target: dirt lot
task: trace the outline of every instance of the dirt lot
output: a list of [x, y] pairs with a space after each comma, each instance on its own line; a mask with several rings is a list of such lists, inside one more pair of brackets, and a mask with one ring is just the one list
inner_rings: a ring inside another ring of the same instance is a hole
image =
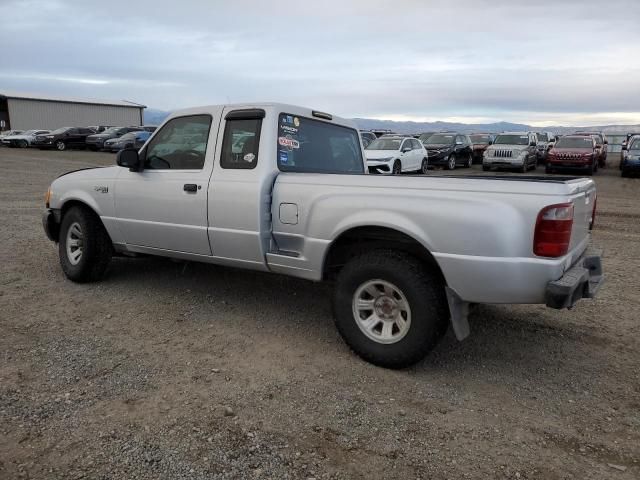
[[46, 152], [0, 148], [0, 389], [0, 478], [80, 479], [273, 478], [457, 479], [461, 478], [640, 479], [640, 356], [639, 325], [640, 179], [622, 179], [616, 169], [597, 174], [599, 213], [593, 241], [605, 249], [607, 282], [596, 301], [583, 301], [573, 311], [555, 311], [539, 306], [480, 306], [472, 316], [472, 336], [460, 344], [451, 333], [424, 362], [406, 371], [388, 371], [365, 363], [350, 352], [335, 331], [330, 314], [330, 287], [282, 277], [162, 259], [115, 259], [104, 282], [87, 285], [72, 284], [62, 276], [55, 246], [45, 238], [40, 221], [44, 193], [50, 181], [62, 172], [86, 166], [114, 163], [114, 155], [86, 152]]

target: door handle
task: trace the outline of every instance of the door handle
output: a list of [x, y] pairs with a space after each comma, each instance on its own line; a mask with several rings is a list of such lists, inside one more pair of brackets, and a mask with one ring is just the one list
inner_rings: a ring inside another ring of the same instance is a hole
[[192, 193], [196, 193], [198, 189], [198, 188], [197, 184], [184, 184], [184, 188], [183, 186], [184, 191]]

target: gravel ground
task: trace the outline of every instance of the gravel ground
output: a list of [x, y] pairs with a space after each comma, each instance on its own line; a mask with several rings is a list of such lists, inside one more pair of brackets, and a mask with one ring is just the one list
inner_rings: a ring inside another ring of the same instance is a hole
[[599, 212], [593, 242], [604, 248], [607, 282], [596, 301], [584, 301], [571, 311], [555, 311], [539, 306], [481, 306], [471, 318], [472, 336], [458, 343], [451, 332], [425, 361], [405, 371], [390, 371], [371, 366], [353, 355], [340, 339], [331, 320], [328, 286], [277, 276], [156, 258], [113, 260], [105, 282], [79, 286], [63, 278], [55, 247], [45, 238], [40, 222], [44, 190], [59, 173], [84, 166], [113, 164], [114, 155], [86, 152], [46, 152], [0, 148], [0, 363], [0, 478], [73, 479], [363, 478], [442, 479], [448, 478], [635, 479], [640, 477], [640, 389], [638, 262], [640, 247], [640, 179], [622, 179], [616, 169], [597, 174]]

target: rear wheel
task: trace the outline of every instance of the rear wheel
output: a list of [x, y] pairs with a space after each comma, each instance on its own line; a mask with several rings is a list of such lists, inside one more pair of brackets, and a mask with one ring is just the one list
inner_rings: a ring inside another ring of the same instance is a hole
[[404, 368], [417, 362], [429, 353], [446, 332], [449, 316], [444, 286], [438, 276], [424, 267], [412, 256], [393, 250], [375, 250], [352, 258], [340, 272], [335, 286], [333, 306], [336, 326], [346, 343], [362, 358], [376, 365], [389, 368]]
[[27, 140], [20, 140], [18, 143], [18, 147], [23, 148], [27, 148], [28, 146], [29, 145]]
[[78, 206], [73, 206], [65, 213], [61, 224], [59, 242], [59, 252], [60, 262], [64, 273], [70, 280], [81, 283], [99, 280], [104, 274], [112, 256], [112, 242], [100, 220], [93, 212]]
[[64, 141], [60, 140], [55, 143], [55, 146], [58, 151], [64, 151], [66, 148], [66, 144]]
[[420, 172], [425, 175], [428, 173], [428, 159], [426, 158], [425, 157], [422, 161]]
[[392, 173], [395, 175], [397, 175], [401, 174], [402, 170], [402, 165], [400, 160], [396, 160], [393, 165], [392, 169]]

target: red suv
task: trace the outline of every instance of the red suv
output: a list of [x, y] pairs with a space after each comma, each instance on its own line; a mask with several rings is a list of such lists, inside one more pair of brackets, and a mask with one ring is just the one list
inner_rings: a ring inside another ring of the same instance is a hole
[[569, 135], [562, 136], [548, 152], [546, 167], [546, 173], [554, 173], [555, 170], [565, 169], [580, 170], [590, 176], [598, 170], [598, 166], [599, 153], [596, 139], [591, 135]]
[[606, 137], [604, 134], [597, 132], [576, 132], [576, 135], [590, 135], [595, 139], [598, 153], [598, 166], [603, 168], [606, 167], [607, 151], [608, 142]]

